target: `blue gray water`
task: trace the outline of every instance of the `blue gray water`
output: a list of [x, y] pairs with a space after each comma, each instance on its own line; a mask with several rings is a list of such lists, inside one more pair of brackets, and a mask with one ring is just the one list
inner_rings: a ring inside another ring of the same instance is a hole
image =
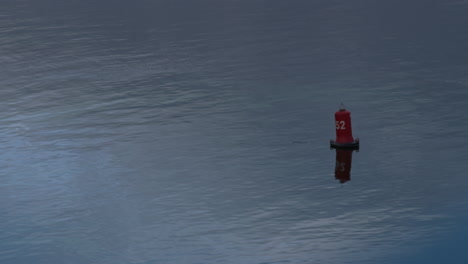
[[[130, 263], [321, 263], [465, 263], [468, 256], [466, 249], [468, 196], [467, 159], [468, 52], [468, 2], [461, 1], [231, 0], [41, 1], [25, 0], [5, 0], [0, 3], [0, 263]], [[342, 101], [352, 113], [354, 134], [361, 139], [361, 150], [352, 154], [351, 180], [341, 183], [335, 177], [335, 151], [329, 149], [329, 139], [335, 136], [333, 115]]]

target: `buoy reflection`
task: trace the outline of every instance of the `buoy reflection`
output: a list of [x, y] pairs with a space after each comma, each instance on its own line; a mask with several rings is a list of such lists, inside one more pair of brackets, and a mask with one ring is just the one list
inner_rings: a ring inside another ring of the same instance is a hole
[[336, 156], [335, 175], [335, 179], [338, 180], [342, 184], [351, 180], [351, 175], [352, 155], [354, 150], [346, 149], [335, 149], [336, 151]]

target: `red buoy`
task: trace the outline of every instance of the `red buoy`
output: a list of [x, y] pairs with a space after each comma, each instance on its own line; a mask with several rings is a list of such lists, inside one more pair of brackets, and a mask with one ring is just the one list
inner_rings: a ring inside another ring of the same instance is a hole
[[345, 109], [345, 105], [341, 104], [338, 111], [335, 114], [336, 138], [336, 140], [330, 140], [330, 147], [335, 148], [352, 148], [356, 149], [359, 148], [359, 139], [354, 139], [352, 135], [351, 117], [351, 113]]

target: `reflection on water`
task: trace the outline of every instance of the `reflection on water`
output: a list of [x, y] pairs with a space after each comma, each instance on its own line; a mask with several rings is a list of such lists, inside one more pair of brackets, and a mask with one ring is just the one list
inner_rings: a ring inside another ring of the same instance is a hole
[[351, 174], [352, 158], [353, 152], [356, 150], [348, 149], [335, 149], [336, 153], [335, 177], [335, 179], [340, 181], [339, 182], [342, 184], [347, 182], [351, 180]]

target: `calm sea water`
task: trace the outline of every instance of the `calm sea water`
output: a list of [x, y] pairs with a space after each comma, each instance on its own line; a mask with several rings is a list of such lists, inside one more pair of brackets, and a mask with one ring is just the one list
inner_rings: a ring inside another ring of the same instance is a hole
[[[7, 0], [0, 2], [0, 158], [0, 263], [253, 263], [464, 263], [468, 257], [465, 241], [468, 215], [467, 140], [468, 71], [466, 45], [468, 38], [467, 1], [437, 1], [213, 0], [59, 1]], [[354, 134], [361, 139], [361, 150], [345, 160], [351, 168], [349, 178], [335, 179], [336, 151], [328, 149], [335, 132], [333, 115], [342, 101], [352, 113]]]

